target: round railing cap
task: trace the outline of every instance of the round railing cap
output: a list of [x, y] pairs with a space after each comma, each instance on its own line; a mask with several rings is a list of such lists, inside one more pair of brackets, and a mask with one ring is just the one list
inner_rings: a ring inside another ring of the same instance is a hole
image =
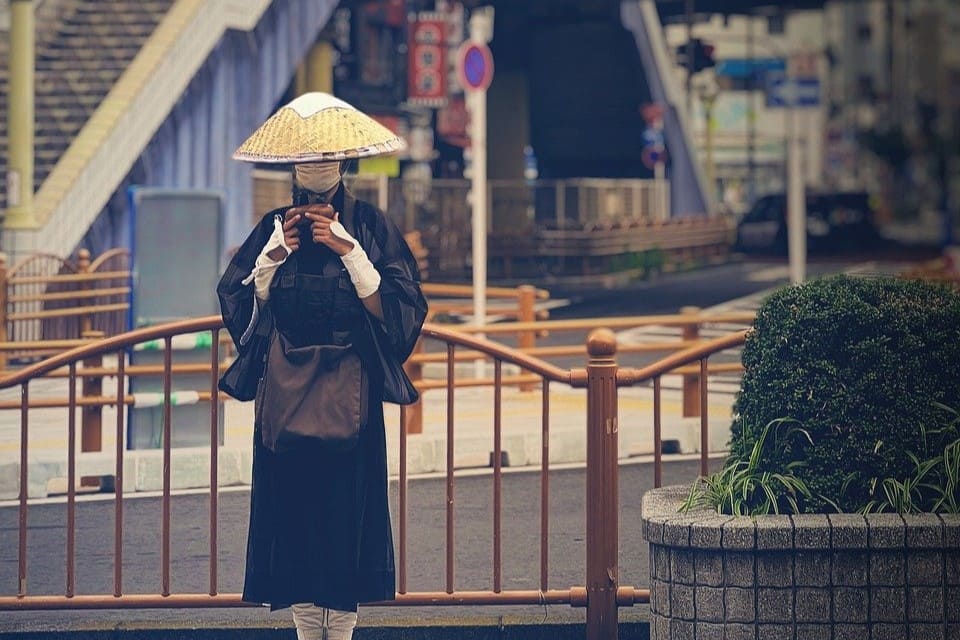
[[587, 339], [587, 350], [590, 356], [597, 357], [610, 357], [616, 354], [617, 341], [615, 333], [611, 330], [606, 328], [598, 328], [590, 332]]

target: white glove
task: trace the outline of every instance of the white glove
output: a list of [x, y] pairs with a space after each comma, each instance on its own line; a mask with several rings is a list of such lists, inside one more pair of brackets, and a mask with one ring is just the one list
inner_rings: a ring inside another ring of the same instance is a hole
[[353, 249], [345, 255], [341, 256], [341, 260], [350, 275], [351, 281], [355, 287], [359, 298], [366, 298], [378, 291], [381, 280], [381, 276], [372, 263], [358, 241], [350, 235], [339, 221], [334, 221], [330, 226], [330, 230], [337, 237], [353, 244]]
[[[261, 252], [257, 258], [253, 270], [241, 283], [245, 285], [253, 281], [256, 297], [262, 301], [266, 301], [269, 297], [270, 284], [278, 267], [285, 261], [292, 251], [286, 244], [284, 238], [283, 223], [278, 215], [274, 220], [274, 230]], [[283, 247], [287, 254], [279, 261], [274, 260], [267, 254], [277, 247]]]

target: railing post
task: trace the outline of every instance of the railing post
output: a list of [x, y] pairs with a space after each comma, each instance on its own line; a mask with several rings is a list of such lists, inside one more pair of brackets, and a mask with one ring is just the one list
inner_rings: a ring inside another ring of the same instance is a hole
[[[517, 288], [518, 298], [518, 321], [523, 322], [534, 322], [536, 318], [535, 301], [536, 303], [536, 288], [530, 285], [522, 285]], [[520, 332], [518, 338], [518, 345], [521, 350], [531, 349], [535, 347], [536, 336], [536, 332], [532, 330]], [[533, 391], [537, 384], [532, 383], [522, 383], [519, 387], [520, 391]]]
[[618, 636], [617, 590], [618, 586], [618, 428], [616, 342], [615, 334], [608, 329], [596, 329], [589, 334], [587, 341], [589, 359], [587, 367], [587, 411], [586, 546], [587, 640], [615, 640]]
[[[78, 251], [77, 271], [81, 274], [87, 274], [90, 270], [90, 251], [84, 248]], [[83, 336], [93, 329], [92, 322], [92, 314], [84, 314], [80, 316], [80, 335]], [[81, 281], [79, 285], [80, 290], [83, 291], [89, 290], [92, 284], [88, 281]], [[80, 298], [80, 306], [87, 306], [92, 304], [92, 300], [87, 298]]]
[[[4, 343], [8, 341], [7, 324], [8, 302], [8, 274], [7, 257], [5, 253], [0, 253], [0, 343]], [[5, 370], [7, 366], [7, 352], [4, 350], [0, 350], [0, 371]]]
[[[406, 423], [402, 426], [407, 434], [420, 434], [423, 430], [423, 402], [422, 397], [415, 403], [408, 406], [405, 412], [406, 419]], [[408, 376], [414, 384], [423, 379], [423, 364], [414, 360], [414, 357], [424, 352], [423, 342], [422, 337], [416, 343], [410, 358], [404, 365], [406, 372]]]
[[[684, 374], [682, 378], [682, 417], [700, 417], [699, 375], [693, 374]], [[699, 339], [699, 324], [696, 320], [682, 326], [682, 340], [687, 341], [695, 341]], [[681, 308], [680, 313], [686, 316], [699, 316], [701, 309], [695, 306], [686, 306]]]

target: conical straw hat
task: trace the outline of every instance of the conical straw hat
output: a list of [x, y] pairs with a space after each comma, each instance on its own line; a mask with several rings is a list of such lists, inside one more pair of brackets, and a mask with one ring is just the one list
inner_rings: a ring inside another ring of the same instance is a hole
[[405, 147], [404, 141], [388, 129], [346, 102], [322, 92], [313, 92], [302, 95], [281, 108], [251, 135], [233, 154], [233, 159], [262, 163], [293, 163], [335, 161], [379, 155], [400, 151]]

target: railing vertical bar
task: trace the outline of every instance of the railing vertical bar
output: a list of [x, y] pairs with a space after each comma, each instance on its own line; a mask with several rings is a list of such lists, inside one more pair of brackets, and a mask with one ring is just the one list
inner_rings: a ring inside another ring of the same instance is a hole
[[659, 488], [662, 483], [662, 449], [661, 402], [661, 377], [656, 375], [653, 379], [654, 444], [654, 487]]
[[27, 573], [27, 512], [28, 482], [28, 433], [29, 381], [22, 383], [21, 390], [20, 451], [20, 477], [18, 518], [19, 522], [18, 579], [18, 597], [26, 597]]
[[166, 336], [164, 340], [163, 401], [163, 470], [162, 489], [161, 584], [161, 593], [164, 597], [170, 594], [170, 504], [171, 482], [171, 449], [172, 429], [171, 425], [172, 413], [172, 336]]
[[549, 531], [549, 410], [550, 406], [549, 397], [549, 379], [543, 377], [542, 386], [542, 414], [541, 439], [542, 437], [540, 483], [541, 487], [540, 542], [540, 591], [546, 591], [548, 586], [549, 543], [548, 539]]
[[218, 591], [218, 578], [217, 574], [218, 556], [218, 467], [219, 439], [219, 392], [218, 388], [219, 372], [219, 329], [212, 329], [211, 334], [210, 426], [210, 468], [209, 483], [210, 487], [209, 502], [209, 595], [216, 595]]
[[502, 362], [499, 358], [494, 360], [494, 457], [493, 464], [494, 468], [493, 525], [493, 589], [495, 593], [501, 592], [502, 560], [501, 556], [502, 474], [501, 462], [502, 440]]
[[454, 484], [454, 398], [455, 376], [455, 345], [450, 342], [447, 346], [447, 442], [446, 465], [446, 593], [453, 593], [454, 589]]
[[125, 359], [126, 353], [122, 350], [117, 353], [117, 381], [116, 408], [117, 414], [116, 431], [115, 478], [114, 489], [115, 493], [114, 570], [114, 597], [120, 597], [122, 590], [122, 558], [123, 524], [123, 469], [124, 435]]
[[400, 431], [399, 476], [399, 544], [398, 593], [406, 593], [407, 545], [407, 424], [407, 411], [406, 406], [400, 405]]
[[708, 408], [707, 399], [708, 395], [707, 364], [707, 358], [705, 357], [700, 360], [700, 415], [701, 419], [700, 432], [700, 446], [701, 450], [700, 455], [700, 474], [705, 477], [708, 473], [708, 444], [709, 440], [708, 427]]
[[67, 505], [66, 554], [67, 558], [66, 577], [66, 596], [71, 598], [74, 594], [75, 584], [75, 550], [76, 508], [76, 395], [76, 362], [71, 362], [69, 366], [68, 407], [67, 484]]

